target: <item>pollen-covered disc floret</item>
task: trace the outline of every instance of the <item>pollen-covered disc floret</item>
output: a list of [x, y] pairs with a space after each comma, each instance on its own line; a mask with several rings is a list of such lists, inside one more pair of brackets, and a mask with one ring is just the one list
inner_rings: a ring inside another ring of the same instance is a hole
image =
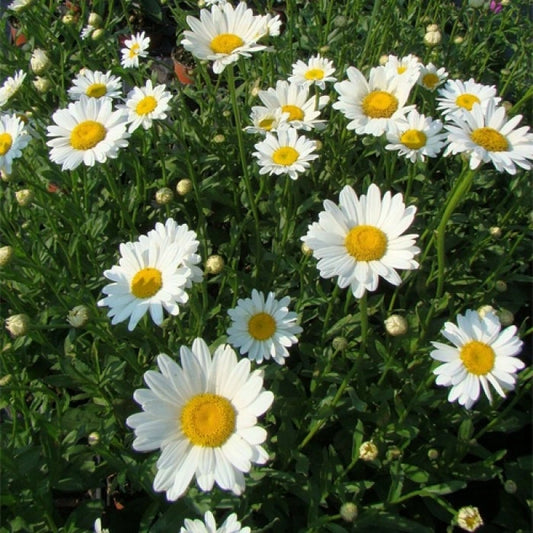
[[451, 402], [457, 401], [469, 410], [479, 398], [481, 388], [488, 398], [492, 402], [491, 385], [501, 397], [505, 397], [505, 392], [513, 390], [516, 382], [516, 372], [526, 366], [517, 356], [521, 351], [523, 343], [516, 335], [517, 329], [514, 325], [501, 331], [500, 321], [493, 312], [486, 313], [482, 319], [475, 310], [468, 310], [464, 316], [459, 314], [457, 318], [457, 325], [447, 321], [441, 334], [455, 346], [451, 346], [438, 342], [432, 342], [435, 349], [430, 354], [432, 358], [443, 363], [432, 372], [437, 376], [435, 384], [452, 387], [447, 398]]
[[194, 476], [201, 490], [210, 491], [215, 483], [221, 488], [239, 495], [245, 490], [244, 473], [249, 472], [253, 463], [264, 464], [269, 456], [261, 445], [266, 440], [267, 432], [257, 425], [257, 418], [268, 410], [274, 398], [272, 393], [263, 389], [263, 374], [261, 370], [250, 371], [250, 361], [246, 359], [239, 360], [230, 345], [219, 345], [212, 357], [205, 340], [198, 338], [193, 342], [192, 349], [182, 346], [180, 350], [181, 366], [164, 353], [157, 357], [159, 371], [147, 371], [144, 376], [147, 389], [137, 389], [134, 394], [134, 400], [142, 406], [143, 412], [131, 415], [125, 423], [135, 431], [134, 449], [138, 451], [161, 450], [153, 485], [154, 491], [166, 491], [168, 501], [173, 501], [183, 495]]
[[359, 197], [350, 186], [345, 186], [341, 192], [338, 206], [329, 200], [324, 201], [325, 210], [319, 214], [319, 221], [311, 224], [307, 234], [301, 239], [313, 250], [313, 256], [319, 260], [317, 266], [323, 278], [338, 277], [337, 284], [342, 288], [350, 287], [355, 297], [360, 298], [368, 291], [376, 291], [380, 276], [394, 285], [400, 285], [401, 279], [395, 269], [413, 270], [419, 266], [413, 257], [421, 251], [415, 245], [416, 234], [402, 235], [413, 221], [416, 210], [414, 206], [405, 207], [402, 196], [399, 192], [393, 196], [388, 191], [382, 197], [378, 187], [372, 183], [366, 194]]
[[0, 117], [0, 171], [9, 175], [12, 171], [12, 166], [13, 160], [21, 156], [22, 151], [28, 144], [31, 138], [27, 133], [23, 122], [14, 114], [2, 114]]
[[68, 91], [69, 97], [73, 100], [79, 100], [83, 94], [90, 98], [120, 98], [122, 94], [122, 82], [119, 77], [112, 75], [110, 71], [104, 72], [98, 71], [94, 71], [87, 69], [83, 69], [73, 81], [73, 85]]
[[148, 49], [150, 45], [150, 38], [145, 36], [145, 31], [137, 33], [124, 41], [125, 46], [121, 50], [121, 65], [125, 68], [139, 68], [139, 59], [144, 58], [148, 56]]
[[241, 354], [248, 354], [249, 358], [259, 364], [271, 358], [279, 364], [284, 364], [285, 360], [289, 355], [288, 348], [298, 342], [296, 335], [302, 332], [302, 328], [296, 324], [297, 314], [288, 310], [290, 298], [287, 296], [277, 301], [273, 292], [269, 292], [266, 298], [264, 294], [254, 289], [250, 298], [238, 300], [237, 307], [227, 311], [233, 322], [227, 331], [229, 344], [239, 349]]
[[169, 101], [172, 97], [171, 93], [166, 90], [166, 85], [158, 85], [153, 87], [151, 80], [148, 80], [144, 87], [135, 87], [128, 93], [125, 108], [128, 112], [128, 116], [127, 120], [129, 124], [128, 131], [131, 133], [141, 125], [145, 130], [152, 126], [153, 120], [164, 120], [167, 116], [166, 112], [170, 109]]
[[474, 79], [470, 79], [465, 82], [461, 80], [448, 80], [444, 86], [438, 90], [438, 95], [437, 100], [438, 104], [437, 109], [447, 118], [454, 116], [462, 116], [465, 111], [471, 111], [475, 103], [479, 103], [484, 111], [491, 100], [496, 104], [500, 103], [501, 98], [497, 97], [496, 87], [479, 84]]
[[326, 82], [335, 82], [336, 78], [332, 75], [335, 73], [335, 68], [332, 61], [322, 57], [319, 54], [310, 58], [307, 63], [299, 59], [292, 67], [292, 74], [288, 79], [289, 82], [308, 86], [315, 85], [323, 90], [326, 86]]
[[235, 513], [230, 514], [218, 529], [213, 514], [208, 510], [204, 515], [204, 521], [197, 519], [193, 520], [185, 519], [184, 524], [179, 533], [250, 533], [251, 531], [249, 527], [242, 528]]

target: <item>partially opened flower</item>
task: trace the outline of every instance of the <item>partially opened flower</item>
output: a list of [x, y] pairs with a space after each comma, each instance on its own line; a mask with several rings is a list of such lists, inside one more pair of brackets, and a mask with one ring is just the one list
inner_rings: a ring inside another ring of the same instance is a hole
[[418, 84], [428, 90], [433, 91], [441, 85], [447, 80], [448, 74], [444, 67], [438, 68], [430, 62], [429, 64], [421, 66], [419, 75]]
[[332, 61], [322, 57], [319, 53], [317, 56], [312, 56], [307, 63], [299, 59], [292, 67], [292, 76], [287, 79], [291, 83], [301, 84], [310, 86], [314, 84], [321, 89], [325, 89], [326, 82], [333, 82], [337, 79], [332, 75], [336, 72]]
[[514, 325], [501, 331], [500, 321], [494, 313], [488, 312], [482, 318], [475, 310], [468, 310], [464, 316], [459, 314], [457, 318], [457, 325], [447, 321], [441, 334], [455, 346], [451, 346], [438, 342], [432, 342], [435, 349], [430, 354], [432, 358], [443, 363], [432, 372], [437, 376], [435, 384], [443, 386], [452, 386], [447, 399], [451, 402], [457, 401], [469, 410], [478, 399], [482, 388], [488, 399], [492, 402], [491, 385], [501, 397], [505, 397], [505, 392], [513, 390], [516, 382], [516, 372], [526, 366], [517, 356], [521, 351], [523, 343], [516, 335], [517, 329]]
[[145, 36], [145, 31], [132, 35], [132, 36], [124, 42], [125, 46], [121, 50], [122, 57], [121, 64], [124, 68], [139, 68], [139, 58], [144, 58], [148, 56], [148, 50], [150, 43], [150, 38]]
[[441, 111], [443, 115], [449, 118], [452, 116], [462, 116], [465, 110], [471, 111], [475, 103], [479, 103], [484, 111], [489, 102], [494, 100], [495, 105], [499, 103], [501, 99], [496, 96], [496, 86], [489, 86], [477, 83], [474, 79], [470, 79], [465, 82], [458, 80], [448, 80], [444, 86], [438, 90], [438, 95], [437, 100], [438, 104], [437, 109]]
[[7, 102], [21, 87], [23, 82], [26, 77], [26, 73], [19, 69], [12, 77], [10, 76], [5, 80], [0, 88], [0, 107], [3, 107]]
[[112, 75], [110, 71], [104, 73], [100, 71], [94, 71], [84, 68], [80, 72], [73, 81], [73, 85], [68, 91], [69, 97], [73, 100], [79, 100], [82, 95], [96, 99], [104, 97], [111, 98], [120, 98], [122, 94], [122, 82], [119, 77]]
[[218, 346], [212, 357], [205, 341], [199, 338], [192, 343], [192, 349], [182, 346], [180, 350], [181, 366], [165, 354], [160, 354], [157, 359], [160, 372], [150, 370], [145, 372], [144, 379], [148, 388], [135, 390], [134, 400], [142, 406], [143, 412], [131, 415], [126, 421], [127, 425], [135, 430], [134, 449], [138, 451], [161, 450], [153, 486], [155, 491], [166, 491], [168, 500], [173, 501], [183, 495], [194, 476], [201, 490], [210, 491], [215, 483], [221, 488], [239, 495], [245, 490], [244, 473], [249, 472], [253, 463], [264, 464], [269, 456], [261, 445], [266, 440], [267, 432], [257, 425], [257, 418], [268, 410], [274, 398], [272, 393], [263, 389], [263, 374], [261, 370], [250, 371], [250, 361], [246, 359], [237, 360], [234, 350], [228, 345]]
[[15, 114], [9, 115], [3, 113], [0, 117], [0, 171], [10, 174], [12, 170], [12, 166], [13, 160], [21, 156], [22, 151], [28, 144], [31, 138], [27, 133], [23, 122]]
[[197, 519], [193, 520], [185, 519], [184, 526], [181, 528], [180, 533], [250, 533], [250, 528], [248, 527], [241, 528], [241, 524], [237, 519], [237, 515], [234, 513], [230, 514], [228, 517], [218, 529], [213, 514], [209, 511], [207, 511], [204, 516], [204, 521]]
[[401, 279], [395, 269], [413, 270], [419, 266], [413, 257], [421, 251], [414, 245], [417, 234], [402, 235], [413, 221], [416, 210], [414, 206], [405, 207], [402, 196], [399, 192], [393, 196], [388, 192], [382, 197], [378, 187], [373, 183], [366, 194], [358, 198], [351, 186], [345, 186], [340, 193], [339, 206], [328, 200], [323, 201], [325, 210], [319, 214], [319, 221], [311, 224], [307, 233], [302, 239], [313, 251], [313, 256], [319, 260], [317, 266], [323, 279], [338, 276], [337, 285], [342, 288], [350, 287], [355, 297], [360, 298], [368, 291], [376, 291], [380, 276], [393, 285], [400, 285]]

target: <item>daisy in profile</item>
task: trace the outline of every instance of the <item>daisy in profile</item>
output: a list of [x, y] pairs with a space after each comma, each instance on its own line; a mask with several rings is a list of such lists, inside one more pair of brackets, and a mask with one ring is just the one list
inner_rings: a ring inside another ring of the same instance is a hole
[[124, 68], [139, 68], [139, 58], [144, 58], [148, 56], [148, 50], [150, 43], [150, 38], [145, 36], [145, 31], [132, 35], [132, 36], [124, 42], [125, 46], [121, 50], [122, 57], [121, 64]]
[[484, 85], [475, 82], [474, 79], [470, 79], [465, 82], [458, 80], [448, 80], [444, 86], [438, 90], [438, 95], [437, 99], [438, 105], [437, 109], [441, 111], [443, 116], [462, 115], [464, 111], [471, 111], [475, 103], [479, 103], [484, 111], [489, 101], [494, 100], [495, 105], [499, 103], [501, 99], [496, 96], [496, 87]]
[[402, 81], [406, 82], [412, 87], [418, 80], [420, 74], [421, 64], [418, 57], [412, 54], [407, 55], [407, 56], [400, 58], [394, 55], [389, 55], [387, 60], [383, 66], [389, 76], [393, 78], [398, 77], [402, 78]]
[[14, 12], [19, 12], [23, 10], [32, 4], [34, 0], [14, 0], [6, 7], [11, 10], [16, 11]]
[[54, 162], [62, 165], [62, 170], [73, 170], [83, 163], [87, 166], [93, 166], [96, 162], [103, 163], [109, 158], [116, 158], [120, 148], [127, 146], [126, 116], [122, 110], [113, 111], [111, 100], [107, 98], [99, 99], [90, 98], [82, 95], [80, 100], [69, 104], [67, 109], [57, 110], [52, 117], [55, 124], [47, 127], [48, 135], [51, 139], [46, 143], [50, 148], [50, 159]]
[[8, 175], [11, 174], [13, 160], [21, 156], [21, 152], [28, 144], [31, 138], [27, 133], [23, 122], [15, 114], [9, 115], [3, 113], [0, 117], [0, 171]]
[[443, 123], [439, 120], [434, 120], [421, 114], [414, 108], [406, 117], [391, 123], [386, 135], [389, 142], [385, 147], [387, 150], [398, 151], [399, 155], [404, 156], [413, 163], [417, 161], [425, 161], [425, 157], [436, 157], [440, 152], [446, 141], [447, 137], [447, 133], [441, 133], [443, 129]]
[[263, 374], [261, 370], [250, 371], [251, 362], [247, 359], [238, 360], [234, 350], [228, 345], [217, 346], [212, 357], [205, 340], [196, 338], [191, 349], [183, 345], [180, 349], [181, 366], [164, 353], [157, 357], [159, 372], [151, 370], [145, 372], [144, 379], [148, 388], [136, 390], [133, 397], [144, 411], [127, 417], [126, 424], [135, 431], [134, 450], [145, 452], [160, 449], [161, 453], [156, 464], [157, 472], [153, 484], [155, 492], [165, 491], [168, 501], [174, 501], [184, 494], [194, 475], [201, 491], [211, 491], [215, 483], [222, 489], [241, 495], [245, 489], [244, 474], [250, 471], [252, 464], [265, 464], [269, 456], [261, 445], [266, 440], [267, 432], [257, 425], [257, 418], [268, 410], [274, 398], [272, 392], [263, 390]]
[[122, 82], [119, 77], [111, 75], [110, 70], [105, 73], [98, 71], [94, 71], [84, 68], [79, 73], [73, 81], [73, 85], [68, 91], [69, 97], [73, 100], [79, 100], [82, 95], [96, 99], [104, 97], [113, 99], [122, 97]]
[[333, 62], [317, 54], [316, 56], [312, 56], [307, 63], [299, 59], [292, 67], [292, 74], [288, 79], [289, 83], [301, 84], [309, 86], [314, 84], [321, 89], [324, 90], [326, 86], [326, 82], [335, 82], [336, 78], [332, 76], [335, 72]]
[[368, 82], [359, 70], [354, 67], [348, 67], [347, 72], [348, 80], [335, 83], [334, 88], [340, 94], [339, 99], [333, 104], [333, 108], [340, 110], [350, 121], [346, 127], [350, 130], [354, 130], [358, 134], [370, 134], [376, 136], [381, 136], [392, 122], [403, 116], [415, 106], [405, 106], [412, 86], [408, 79], [398, 76], [391, 77], [383, 66], [371, 68]]
[[523, 343], [516, 335], [517, 330], [516, 326], [510, 326], [502, 331], [500, 321], [493, 312], [486, 313], [482, 319], [475, 310], [467, 310], [464, 316], [459, 314], [457, 318], [457, 325], [447, 321], [441, 333], [453, 346], [437, 342], [432, 342], [435, 349], [430, 354], [432, 358], [443, 363], [432, 372], [437, 376], [436, 385], [452, 386], [448, 396], [449, 403], [457, 401], [469, 410], [478, 399], [481, 388], [492, 403], [491, 384], [501, 398], [505, 398], [505, 391], [513, 391], [516, 381], [516, 372], [524, 368], [525, 364], [516, 357], [521, 351]]
[[267, 132], [265, 140], [254, 145], [257, 151], [252, 154], [257, 158], [260, 167], [259, 174], [277, 174], [275, 175], [287, 174], [291, 179], [296, 180], [299, 174], [305, 171], [310, 166], [310, 162], [319, 156], [313, 152], [316, 150], [316, 143], [303, 136], [298, 136], [298, 132], [292, 128], [279, 130], [276, 135]]
[[245, 127], [244, 130], [249, 133], [259, 133], [264, 135], [268, 132], [275, 131], [286, 121], [287, 114], [283, 114], [281, 108], [271, 110], [263, 106], [253, 106], [250, 118], [253, 125]]
[[448, 74], [444, 67], [437, 69], [436, 66], [431, 63], [421, 66], [418, 80], [418, 84], [428, 90], [433, 92], [447, 80]]
[[449, 132], [448, 139], [449, 143], [444, 155], [455, 154], [464, 152], [470, 155], [470, 169], [477, 169], [482, 163], [491, 162], [498, 171], [515, 175], [517, 166], [527, 170], [531, 169], [533, 157], [533, 134], [529, 132], [529, 126], [517, 127], [523, 116], [517, 115], [507, 121], [504, 107], [496, 107], [495, 101], [488, 101], [485, 111], [480, 104], [474, 104], [471, 112], [466, 112], [460, 116], [452, 116], [452, 122], [445, 127]]
[[241, 354], [248, 354], [249, 359], [259, 364], [271, 358], [282, 366], [289, 355], [287, 348], [298, 342], [296, 335], [302, 332], [302, 328], [296, 324], [297, 317], [296, 313], [288, 311], [288, 305], [291, 299], [287, 296], [277, 301], [273, 292], [269, 292], [266, 299], [263, 293], [253, 289], [251, 298], [239, 299], [235, 308], [227, 311], [233, 322], [227, 331], [228, 341], [233, 347], [238, 348]]
[[264, 17], [254, 15], [252, 10], [248, 8], [245, 2], [240, 2], [235, 9], [230, 2], [219, 5], [213, 5], [210, 11], [203, 8], [200, 12], [200, 19], [188, 15], [186, 19], [191, 30], [184, 31], [184, 38], [181, 42], [185, 49], [199, 59], [213, 61], [213, 72], [219, 75], [226, 66], [237, 61], [239, 56], [250, 57], [251, 53], [262, 50], [266, 46], [257, 44], [257, 40], [265, 36], [268, 28]]
[[342, 288], [350, 287], [355, 297], [360, 298], [368, 291], [376, 291], [379, 277], [383, 278], [393, 285], [400, 285], [401, 279], [395, 269], [413, 270], [419, 266], [413, 257], [421, 251], [415, 245], [416, 234], [401, 235], [412, 224], [416, 210], [414, 206], [405, 207], [402, 196], [399, 192], [393, 196], [388, 192], [382, 197], [378, 186], [371, 184], [366, 195], [358, 197], [350, 186], [345, 186], [340, 193], [339, 206], [328, 200], [324, 201], [324, 211], [319, 214], [319, 221], [311, 224], [307, 234], [301, 239], [313, 252], [313, 256], [319, 260], [317, 266], [322, 277], [327, 279], [338, 276], [337, 285]]
[[232, 512], [218, 529], [213, 514], [209, 511], [207, 511], [204, 516], [204, 521], [197, 519], [193, 520], [185, 519], [184, 526], [181, 528], [180, 533], [250, 533], [250, 528], [248, 527], [241, 528], [241, 524], [237, 519], [237, 515]]
[[135, 87], [128, 93], [125, 108], [128, 113], [129, 132], [131, 133], [141, 125], [147, 131], [152, 125], [153, 120], [162, 120], [168, 117], [166, 113], [170, 108], [169, 102], [172, 97], [171, 93], [166, 90], [166, 85], [158, 85], [153, 87], [151, 80], [148, 80], [144, 87]]
[[26, 73], [19, 69], [11, 78], [11, 76], [6, 79], [0, 88], [0, 107], [3, 107], [7, 102], [21, 87], [23, 82], [26, 77]]

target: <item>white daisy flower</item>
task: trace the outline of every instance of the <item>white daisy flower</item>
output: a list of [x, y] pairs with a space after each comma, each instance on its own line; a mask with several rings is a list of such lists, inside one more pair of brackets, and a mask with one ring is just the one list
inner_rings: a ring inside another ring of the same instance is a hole
[[153, 120], [162, 120], [168, 117], [166, 113], [170, 108], [169, 102], [172, 98], [171, 92], [166, 91], [166, 85], [152, 86], [152, 81], [148, 80], [144, 87], [135, 87], [128, 93], [125, 108], [128, 112], [129, 133], [141, 126], [146, 130], [151, 127]]
[[201, 490], [211, 491], [215, 482], [221, 489], [241, 495], [245, 488], [244, 473], [249, 472], [253, 463], [265, 464], [269, 456], [261, 445], [267, 438], [266, 430], [256, 425], [257, 418], [268, 410], [274, 398], [272, 392], [263, 390], [263, 373], [260, 369], [250, 372], [250, 361], [245, 358], [238, 362], [234, 350], [228, 345], [218, 346], [212, 357], [205, 340], [196, 338], [191, 349], [182, 345], [180, 351], [181, 366], [163, 353], [157, 359], [160, 372], [148, 370], [143, 377], [149, 389], [137, 389], [134, 394], [135, 401], [141, 405], [144, 412], [133, 414], [126, 421], [127, 425], [135, 430], [134, 450], [141, 451], [161, 450], [153, 486], [155, 491], [166, 491], [167, 499], [173, 501], [183, 495], [194, 475]]
[[79, 100], [84, 95], [90, 98], [98, 99], [104, 97], [113, 99], [122, 97], [122, 82], [119, 77], [112, 75], [110, 71], [104, 73], [100, 71], [93, 71], [85, 68], [81, 70], [73, 81], [73, 85], [68, 91], [69, 97], [73, 100]]
[[387, 60], [383, 66], [389, 76], [393, 78], [398, 77], [402, 78], [402, 81], [408, 83], [412, 87], [418, 80], [422, 65], [417, 56], [410, 54], [401, 58], [394, 55], [389, 55]]
[[282, 123], [286, 122], [288, 114], [284, 114], [281, 108], [273, 109], [269, 109], [263, 106], [253, 106], [250, 118], [254, 126], [248, 126], [243, 129], [249, 133], [259, 133], [264, 135], [268, 132], [277, 130]]
[[20, 12], [21, 11], [33, 3], [33, 0], [14, 0], [6, 7], [9, 7], [7, 8], [16, 12]]
[[316, 148], [316, 143], [303, 136], [298, 136], [298, 132], [292, 128], [279, 130], [276, 135], [267, 132], [265, 140], [255, 144], [256, 151], [252, 154], [258, 159], [258, 163], [260, 167], [259, 174], [288, 174], [291, 179], [296, 180], [299, 174], [305, 171], [310, 166], [310, 162], [319, 156], [313, 153]]
[[410, 81], [400, 76], [390, 77], [383, 66], [371, 68], [368, 82], [359, 70], [354, 67], [348, 67], [347, 72], [348, 80], [336, 83], [334, 87], [341, 97], [333, 104], [333, 108], [340, 110], [350, 121], [346, 129], [353, 130], [358, 134], [370, 134], [376, 136], [381, 136], [392, 122], [403, 116], [415, 106], [405, 106], [411, 87]]
[[452, 117], [453, 123], [445, 126], [449, 132], [448, 139], [449, 143], [444, 155], [460, 153], [464, 152], [470, 155], [470, 169], [476, 169], [484, 162], [491, 162], [499, 172], [516, 173], [516, 165], [527, 170], [531, 169], [533, 157], [533, 134], [529, 132], [529, 126], [516, 128], [522, 117], [521, 115], [517, 115], [507, 121], [504, 107], [496, 107], [495, 101], [489, 101], [484, 111], [480, 104], [475, 103], [471, 112], [464, 112], [461, 117], [457, 116]]
[[186, 19], [191, 30], [184, 31], [184, 38], [181, 42], [185, 49], [201, 60], [213, 61], [213, 70], [216, 74], [220, 74], [226, 66], [238, 60], [239, 56], [250, 57], [252, 52], [263, 50], [266, 46], [257, 44], [258, 40], [266, 34], [267, 26], [263, 17], [254, 15], [252, 10], [248, 8], [245, 2], [240, 2], [235, 9], [231, 3], [212, 6], [211, 11], [202, 8], [199, 19], [188, 15]]
[[125, 68], [139, 68], [139, 58], [144, 58], [148, 56], [148, 50], [150, 43], [150, 38], [145, 36], [145, 31], [133, 35], [124, 41], [125, 47], [121, 51], [122, 56], [121, 61], [121, 65]]
[[21, 152], [28, 144], [31, 138], [27, 133], [23, 122], [15, 114], [9, 115], [3, 113], [0, 117], [0, 171], [8, 175], [11, 174], [13, 160], [21, 156]]
[[307, 86], [295, 83], [290, 83], [284, 80], [279, 80], [274, 88], [259, 91], [258, 95], [266, 108], [272, 112], [280, 108], [285, 116], [286, 126], [296, 129], [310, 130], [325, 122], [319, 119], [320, 111], [329, 101], [329, 96], [322, 96], [317, 99], [313, 96], [309, 96], [309, 87]]
[[413, 163], [417, 161], [425, 161], [425, 157], [436, 157], [440, 152], [446, 141], [447, 137], [447, 133], [441, 133], [444, 124], [439, 120], [434, 120], [430, 117], [426, 117], [414, 109], [405, 117], [391, 123], [386, 134], [387, 140], [391, 143], [384, 146], [388, 150], [394, 150], [399, 152], [399, 155], [404, 156]]
[[5, 80], [0, 88], [0, 107], [3, 107], [7, 102], [21, 87], [23, 82], [26, 77], [26, 73], [21, 70], [18, 70], [13, 77], [9, 77]]
[[289, 355], [287, 348], [298, 342], [296, 335], [302, 332], [302, 328], [296, 324], [297, 317], [296, 313], [288, 311], [289, 297], [285, 297], [277, 301], [273, 292], [269, 292], [266, 301], [263, 293], [253, 289], [251, 298], [239, 299], [235, 308], [229, 309], [228, 313], [232, 320], [232, 324], [227, 331], [229, 343], [235, 348], [239, 348], [240, 354], [248, 354], [249, 359], [259, 364], [271, 358], [282, 366]]
[[299, 59], [292, 67], [292, 75], [287, 79], [291, 83], [302, 84], [310, 86], [314, 84], [321, 89], [325, 89], [326, 82], [333, 82], [337, 79], [331, 75], [335, 73], [335, 69], [332, 61], [322, 57], [319, 54], [311, 57], [307, 63]]
[[379, 275], [394, 285], [400, 285], [402, 280], [395, 269], [413, 270], [419, 266], [413, 257], [421, 251], [415, 245], [416, 234], [401, 235], [413, 222], [416, 210], [414, 206], [405, 207], [402, 196], [399, 192], [393, 196], [387, 191], [382, 199], [379, 187], [372, 183], [367, 192], [367, 196], [363, 195], [359, 198], [350, 186], [345, 186], [340, 193], [339, 206], [328, 200], [323, 201], [325, 210], [319, 214], [319, 221], [310, 225], [308, 232], [301, 240], [312, 249], [314, 257], [319, 260], [317, 266], [323, 279], [338, 276], [337, 285], [342, 288], [350, 286], [355, 298], [361, 298], [368, 291], [377, 290]]
[[475, 82], [473, 78], [465, 82], [458, 80], [448, 80], [443, 88], [439, 89], [437, 99], [438, 105], [437, 109], [445, 116], [462, 115], [464, 111], [471, 111], [474, 104], [479, 103], [484, 111], [489, 101], [494, 100], [495, 105], [499, 103], [501, 99], [496, 96], [496, 87], [484, 85]]
[[82, 162], [87, 166], [93, 166], [96, 162], [103, 163], [109, 158], [116, 158], [120, 149], [128, 145], [126, 126], [126, 116], [122, 110], [112, 111], [112, 102], [109, 98], [97, 99], [82, 96], [80, 100], [69, 104], [67, 109], [58, 110], [51, 116], [56, 125], [47, 126], [48, 136], [53, 138], [46, 143], [50, 148], [50, 159], [54, 162], [62, 165], [62, 170], [72, 170], [78, 167]]
[[179, 533], [250, 533], [250, 528], [248, 527], [241, 528], [241, 524], [237, 519], [237, 515], [232, 512], [218, 529], [213, 514], [209, 511], [207, 511], [204, 516], [204, 521], [197, 519], [193, 520], [185, 519], [184, 524]]
[[429, 64], [421, 66], [418, 80], [418, 84], [428, 90], [433, 91], [447, 80], [448, 74], [444, 67], [438, 68], [430, 62]]
[[489, 384], [493, 386], [497, 393], [503, 398], [506, 391], [513, 391], [516, 381], [515, 372], [524, 368], [525, 363], [516, 357], [521, 351], [523, 343], [516, 335], [517, 329], [514, 325], [501, 331], [500, 321], [493, 312], [486, 313], [482, 319], [475, 310], [467, 310], [465, 315], [457, 315], [457, 325], [447, 321], [441, 333], [454, 347], [438, 342], [431, 342], [436, 349], [430, 354], [433, 359], [444, 363], [434, 370], [437, 385], [452, 387], [448, 396], [448, 402], [457, 401], [468, 409], [478, 400], [481, 386], [488, 399], [493, 402]]
[[271, 14], [267, 14], [263, 16], [263, 22], [266, 28], [265, 30], [265, 34], [272, 37], [279, 36], [281, 32], [282, 21], [279, 15], [272, 16]]
[[81, 30], [80, 35], [81, 40], [85, 40], [90, 37], [93, 32], [96, 28], [96, 27], [90, 24], [88, 24]]

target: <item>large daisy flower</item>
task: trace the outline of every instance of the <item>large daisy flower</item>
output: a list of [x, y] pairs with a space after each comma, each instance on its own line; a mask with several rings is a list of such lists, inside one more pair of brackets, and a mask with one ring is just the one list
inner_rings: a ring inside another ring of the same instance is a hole
[[145, 36], [145, 31], [133, 35], [123, 43], [126, 45], [121, 50], [121, 65], [125, 68], [139, 68], [139, 58], [144, 58], [148, 56], [148, 50], [150, 43], [150, 38]]
[[25, 148], [29, 142], [31, 138], [26, 132], [24, 124], [15, 114], [11, 115], [0, 115], [0, 171], [9, 175], [12, 170], [12, 161], [21, 156], [21, 150]]
[[15, 76], [10, 76], [5, 80], [0, 88], [0, 107], [3, 107], [7, 102], [21, 87], [23, 82], [26, 77], [26, 73], [20, 70], [13, 75]]
[[341, 97], [333, 104], [333, 108], [340, 110], [350, 121], [346, 127], [350, 130], [354, 130], [358, 134], [370, 134], [376, 136], [381, 136], [392, 122], [403, 116], [415, 106], [405, 106], [412, 85], [410, 81], [400, 76], [391, 77], [385, 68], [381, 66], [371, 69], [368, 82], [359, 70], [354, 67], [348, 67], [347, 72], [348, 80], [336, 83], [334, 87]]
[[421, 66], [419, 75], [418, 84], [428, 90], [433, 92], [435, 90], [447, 80], [448, 74], [444, 67], [437, 69], [437, 67], [431, 63], [427, 63], [429, 64]]
[[292, 65], [292, 75], [287, 79], [291, 83], [301, 84], [309, 86], [314, 84], [321, 89], [325, 89], [326, 82], [332, 82], [336, 81], [336, 77], [332, 76], [335, 72], [335, 68], [332, 61], [322, 57], [318, 54], [317, 56], [312, 56], [307, 63], [301, 60]]
[[402, 196], [399, 192], [393, 196], [387, 191], [382, 199], [378, 186], [371, 184], [366, 195], [359, 198], [350, 186], [345, 186], [340, 193], [339, 206], [328, 200], [323, 201], [325, 210], [319, 214], [319, 222], [311, 223], [307, 235], [301, 238], [311, 249], [315, 258], [319, 260], [317, 266], [323, 279], [338, 276], [337, 284], [342, 288], [350, 286], [355, 298], [361, 298], [368, 291], [377, 290], [379, 275], [394, 285], [400, 285], [401, 279], [395, 269], [413, 270], [419, 266], [413, 257], [421, 251], [414, 245], [417, 234], [401, 235], [413, 222], [416, 210], [414, 206], [405, 207]]
[[121, 97], [122, 87], [122, 81], [116, 76], [111, 75], [110, 70], [105, 73], [98, 71], [94, 71], [84, 68], [80, 72], [73, 81], [73, 86], [67, 91], [72, 100], [79, 100], [82, 95], [92, 98], [99, 99], [97, 98], [107, 97], [112, 99]]
[[197, 519], [193, 520], [185, 519], [184, 523], [184, 527], [181, 528], [180, 533], [250, 533], [250, 528], [248, 527], [241, 528], [241, 524], [237, 519], [237, 515], [234, 513], [230, 514], [228, 517], [218, 529], [213, 514], [209, 511], [207, 511], [204, 516], [204, 521]]
[[450, 143], [446, 150], [444, 155], [466, 152], [470, 155], [470, 168], [474, 169], [484, 162], [491, 162], [499, 172], [516, 173], [516, 165], [527, 170], [531, 168], [531, 161], [533, 157], [533, 134], [529, 133], [529, 126], [516, 127], [523, 116], [517, 115], [507, 121], [504, 107], [496, 107], [495, 101], [490, 101], [484, 111], [480, 104], [475, 103], [471, 111], [452, 117], [453, 123], [445, 126], [449, 132], [448, 139]]
[[278, 364], [284, 364], [286, 359], [289, 355], [287, 348], [298, 342], [296, 335], [302, 332], [302, 328], [296, 324], [297, 317], [296, 313], [288, 311], [289, 297], [285, 297], [280, 300], [276, 300], [273, 292], [269, 292], [266, 301], [264, 294], [253, 289], [251, 298], [239, 299], [235, 308], [227, 311], [233, 322], [227, 331], [229, 344], [240, 349], [240, 354], [247, 354], [250, 359], [260, 364], [264, 359], [268, 360], [272, 357]]
[[51, 116], [56, 125], [47, 126], [48, 136], [53, 138], [46, 143], [51, 148], [50, 159], [54, 162], [62, 165], [62, 170], [71, 170], [77, 168], [82, 162], [87, 166], [93, 166], [95, 162], [104, 163], [108, 158], [116, 158], [120, 148], [127, 146], [126, 115], [122, 110], [112, 111], [112, 102], [109, 98], [95, 99], [82, 95], [80, 100], [69, 104], [67, 109], [58, 110]]
[[501, 331], [500, 321], [494, 313], [488, 312], [482, 319], [476, 311], [468, 310], [464, 316], [459, 314], [457, 318], [457, 325], [447, 321], [441, 333], [454, 347], [438, 342], [431, 342], [436, 349], [430, 353], [432, 358], [443, 363], [434, 370], [437, 385], [452, 386], [447, 399], [451, 402], [457, 401], [468, 409], [477, 401], [482, 387], [488, 399], [492, 402], [492, 397], [489, 384], [493, 386], [496, 391], [501, 397], [505, 397], [505, 391], [514, 390], [516, 379], [515, 373], [526, 365], [516, 357], [521, 351], [523, 343], [516, 335], [517, 329], [514, 325]]
[[215, 483], [221, 488], [239, 495], [245, 490], [244, 474], [250, 471], [252, 463], [264, 464], [269, 456], [261, 445], [267, 438], [266, 430], [256, 425], [257, 418], [268, 410], [274, 398], [272, 392], [263, 390], [263, 374], [261, 370], [250, 371], [251, 362], [247, 359], [238, 360], [234, 350], [228, 345], [219, 345], [212, 357], [204, 339], [194, 339], [192, 349], [182, 346], [180, 350], [181, 366], [165, 354], [160, 354], [157, 359], [160, 372], [148, 370], [143, 377], [149, 389], [137, 389], [134, 394], [134, 400], [142, 406], [143, 412], [131, 415], [126, 421], [127, 425], [135, 430], [134, 449], [138, 451], [161, 450], [153, 485], [154, 491], [166, 491], [168, 501], [173, 501], [183, 495], [194, 475], [201, 490], [210, 491]]
[[191, 29], [184, 32], [184, 38], [181, 42], [185, 49], [201, 60], [208, 60], [213, 61], [213, 70], [216, 74], [220, 74], [226, 66], [238, 60], [239, 56], [249, 57], [252, 52], [263, 50], [266, 46], [257, 44], [258, 39], [266, 35], [268, 28], [263, 17], [254, 15], [252, 10], [248, 8], [245, 2], [240, 2], [235, 9], [231, 3], [226, 3], [222, 5], [213, 5], [210, 11], [203, 8], [200, 12], [200, 19], [187, 15], [187, 23]]

